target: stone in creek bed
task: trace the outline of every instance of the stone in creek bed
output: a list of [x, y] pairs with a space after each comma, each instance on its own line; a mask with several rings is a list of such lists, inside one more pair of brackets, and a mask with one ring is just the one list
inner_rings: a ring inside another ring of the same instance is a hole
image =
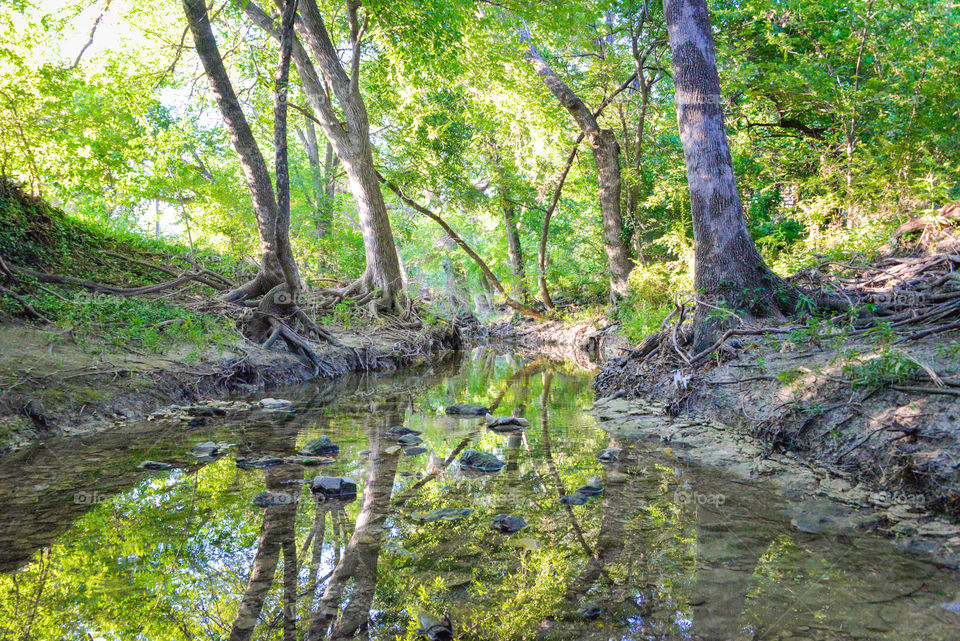
[[580, 492], [574, 492], [559, 499], [561, 503], [568, 505], [582, 505], [588, 502], [588, 497]]
[[262, 408], [268, 410], [281, 410], [290, 408], [292, 405], [292, 401], [283, 399], [265, 398], [256, 403]]
[[225, 416], [227, 412], [223, 409], [204, 405], [195, 405], [187, 408], [187, 414], [197, 417], [204, 417]]
[[335, 462], [335, 458], [327, 456], [313, 456], [301, 455], [299, 456], [293, 456], [282, 459], [282, 462], [292, 464], [297, 464], [305, 466], [317, 466], [331, 464]]
[[427, 448], [416, 446], [412, 447], [407, 447], [403, 449], [403, 453], [408, 456], [415, 456], [423, 454], [427, 452]]
[[587, 496], [597, 496], [603, 493], [602, 481], [598, 478], [593, 478], [587, 484], [577, 489], [577, 492]]
[[422, 432], [408, 428], [404, 426], [393, 426], [384, 432], [384, 437], [393, 440], [399, 440], [403, 437], [411, 435], [416, 436], [422, 434]]
[[494, 455], [467, 448], [461, 455], [459, 459], [460, 465], [467, 468], [477, 470], [484, 472], [496, 472], [504, 467], [505, 462]]
[[450, 415], [479, 416], [484, 416], [489, 413], [489, 409], [487, 407], [473, 404], [455, 404], [446, 407], [446, 413]]
[[600, 617], [603, 613], [602, 609], [599, 606], [592, 604], [586, 606], [577, 612], [577, 616], [588, 619], [595, 619]]
[[139, 469], [155, 471], [160, 470], [169, 470], [174, 468], [174, 466], [170, 464], [148, 460], [142, 462], [138, 467]]
[[423, 439], [416, 435], [412, 434], [407, 435], [403, 436], [399, 439], [399, 444], [402, 446], [413, 446], [418, 445], [423, 442]]
[[329, 437], [325, 436], [320, 436], [307, 442], [301, 450], [299, 454], [307, 456], [335, 456], [339, 454], [340, 448], [337, 444], [333, 443]]
[[288, 505], [296, 503], [297, 499], [294, 495], [282, 492], [274, 492], [264, 491], [256, 495], [252, 501], [255, 506], [263, 508], [278, 505]]
[[263, 469], [285, 463], [284, 459], [269, 456], [259, 458], [251, 457], [243, 458], [243, 457], [235, 459], [236, 466], [241, 469], [245, 470], [258, 469]]
[[352, 499], [356, 498], [357, 492], [357, 484], [351, 479], [344, 477], [315, 477], [311, 485], [312, 492], [322, 495], [326, 499]]
[[621, 452], [621, 448], [609, 448], [599, 451], [596, 458], [602, 463], [613, 463], [619, 460], [619, 457]]
[[475, 510], [468, 508], [440, 508], [424, 513], [414, 513], [413, 518], [424, 523], [429, 523], [442, 520], [445, 521], [452, 521], [459, 520], [473, 513]]
[[515, 427], [530, 427], [530, 421], [529, 421], [521, 416], [496, 416], [487, 421], [487, 426], [491, 429], [510, 426]]
[[526, 522], [522, 517], [514, 515], [500, 514], [494, 517], [490, 527], [496, 531], [507, 534], [515, 533], [528, 526]]
[[208, 441], [196, 445], [188, 452], [200, 462], [210, 462], [223, 455], [227, 449], [234, 447], [234, 444], [224, 443], [216, 443]]

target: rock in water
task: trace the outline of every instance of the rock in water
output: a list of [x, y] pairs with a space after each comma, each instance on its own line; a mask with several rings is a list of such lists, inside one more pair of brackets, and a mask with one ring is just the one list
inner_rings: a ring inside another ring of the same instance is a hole
[[618, 461], [621, 452], [621, 448], [608, 448], [600, 451], [597, 455], [597, 459], [602, 463], [608, 464]]
[[467, 468], [477, 470], [484, 472], [496, 472], [504, 467], [505, 462], [494, 455], [467, 448], [460, 456], [459, 461], [461, 466]]
[[207, 417], [222, 416], [226, 415], [226, 411], [220, 408], [203, 405], [198, 404], [187, 408], [187, 414], [197, 417]]
[[588, 482], [589, 483], [577, 489], [577, 492], [587, 496], [597, 496], [603, 493], [603, 488], [601, 479], [595, 477]]
[[423, 439], [416, 435], [412, 434], [402, 436], [399, 440], [399, 444], [405, 447], [418, 445], [423, 442]]
[[515, 431], [529, 426], [529, 421], [526, 419], [521, 417], [507, 416], [495, 417], [488, 420], [487, 427], [497, 431]]
[[561, 503], [568, 505], [581, 505], [586, 504], [588, 500], [587, 496], [578, 491], [579, 492], [574, 492], [559, 499]]
[[424, 523], [429, 523], [442, 520], [447, 521], [452, 521], [459, 520], [473, 513], [475, 510], [468, 508], [439, 508], [426, 513], [414, 513], [413, 518]]
[[448, 641], [453, 639], [453, 633], [451, 621], [446, 614], [442, 620], [426, 614], [421, 614], [417, 616], [420, 626], [417, 630], [417, 633], [425, 637], [431, 641]]
[[249, 457], [236, 458], [235, 461], [237, 467], [244, 470], [263, 469], [285, 463], [284, 459], [266, 456], [261, 458]]
[[295, 503], [297, 499], [294, 495], [281, 492], [274, 492], [264, 491], [256, 495], [252, 501], [253, 505], [263, 508], [276, 505], [287, 505]]
[[398, 440], [408, 435], [418, 436], [422, 434], [422, 432], [411, 429], [404, 426], [393, 426], [384, 432], [384, 437], [393, 440]]
[[320, 436], [307, 442], [299, 453], [306, 456], [335, 456], [339, 454], [340, 448], [337, 444], [333, 443], [329, 437], [325, 436]]
[[264, 398], [259, 401], [258, 404], [261, 408], [268, 410], [281, 410], [290, 408], [292, 405], [292, 401], [282, 399]]
[[173, 469], [174, 466], [170, 464], [148, 460], [143, 462], [137, 467], [140, 469], [155, 471], [158, 470], [168, 470]]
[[415, 446], [413, 447], [407, 447], [403, 449], [403, 453], [407, 456], [415, 456], [426, 453], [428, 450], [423, 447]]
[[489, 410], [487, 407], [473, 404], [456, 404], [446, 407], [446, 413], [450, 415], [483, 416], [489, 414]]
[[357, 494], [357, 484], [352, 480], [345, 477], [315, 477], [312, 483], [311, 488], [314, 493], [321, 495], [324, 499], [331, 500], [343, 499], [351, 500], [355, 499]]
[[496, 531], [507, 534], [514, 533], [528, 526], [528, 525], [522, 517], [513, 515], [499, 514], [494, 517], [490, 527]]

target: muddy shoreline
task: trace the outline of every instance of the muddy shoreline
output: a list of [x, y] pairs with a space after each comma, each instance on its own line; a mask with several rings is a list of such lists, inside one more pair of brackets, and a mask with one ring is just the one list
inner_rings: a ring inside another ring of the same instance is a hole
[[265, 350], [247, 343], [197, 354], [177, 349], [161, 355], [134, 353], [97, 354], [76, 346], [50, 342], [43, 332], [22, 326], [2, 328], [0, 338], [4, 351], [1, 369], [4, 384], [0, 393], [0, 456], [46, 438], [103, 432], [129, 421], [135, 421], [164, 406], [236, 393], [255, 394], [276, 386], [316, 379], [335, 379], [354, 372], [391, 371], [424, 363], [460, 348], [462, 337], [456, 327], [417, 332], [334, 332], [342, 346], [327, 345], [317, 351], [323, 373], [317, 374], [313, 369], [284, 349]]
[[[902, 391], [894, 387], [860, 390], [841, 381], [852, 350], [869, 351], [869, 346], [846, 342], [842, 349], [810, 348], [792, 350], [764, 339], [746, 340], [737, 352], [722, 363], [691, 371], [636, 361], [627, 355], [610, 358], [596, 376], [597, 410], [614, 430], [659, 439], [673, 447], [679, 457], [702, 464], [729, 469], [746, 477], [770, 479], [788, 494], [811, 499], [809, 513], [796, 515], [794, 525], [802, 531], [859, 529], [873, 531], [893, 539], [906, 551], [932, 555], [944, 567], [960, 568], [960, 528], [958, 524], [958, 468], [960, 464], [960, 404], [955, 396]], [[938, 357], [937, 343], [903, 346], [911, 356], [947, 372], [957, 365]], [[816, 500], [830, 500], [817, 507]]]

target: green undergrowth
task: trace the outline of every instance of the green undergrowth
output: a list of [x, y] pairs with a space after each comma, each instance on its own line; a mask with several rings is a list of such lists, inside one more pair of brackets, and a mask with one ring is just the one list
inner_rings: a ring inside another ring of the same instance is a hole
[[[150, 285], [172, 280], [181, 273], [199, 268], [212, 270], [234, 281], [249, 276], [249, 268], [232, 259], [208, 252], [194, 252], [180, 244], [74, 219], [39, 199], [25, 194], [14, 184], [0, 180], [0, 255], [8, 265], [122, 287]], [[93, 352], [114, 348], [160, 352], [173, 345], [187, 343], [200, 348], [224, 342], [233, 334], [232, 323], [222, 317], [188, 310], [181, 292], [167, 291], [155, 298], [117, 296], [91, 293], [88, 289], [70, 285], [40, 283], [28, 275], [18, 274], [16, 283], [4, 285], [14, 289], [34, 310], [60, 327], [65, 340], [74, 340]], [[0, 296], [0, 319], [12, 318], [25, 319], [23, 307], [10, 296]], [[217, 293], [207, 286], [195, 283], [189, 286], [189, 291], [199, 295], [212, 295]], [[165, 273], [149, 264], [161, 266], [174, 273]]]

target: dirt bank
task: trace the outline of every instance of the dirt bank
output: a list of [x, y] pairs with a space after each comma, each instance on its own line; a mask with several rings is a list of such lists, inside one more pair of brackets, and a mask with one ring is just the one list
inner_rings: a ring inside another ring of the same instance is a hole
[[[135, 350], [112, 351], [77, 344], [61, 335], [28, 324], [0, 324], [0, 453], [8, 452], [41, 437], [94, 432], [115, 426], [119, 422], [141, 418], [160, 407], [173, 403], [188, 403], [204, 397], [236, 392], [255, 393], [275, 385], [296, 382], [316, 377], [313, 369], [284, 349], [264, 349], [248, 342], [197, 352], [195, 345], [177, 345], [157, 355]], [[318, 350], [324, 377], [331, 378], [358, 371], [384, 371], [417, 364], [460, 347], [460, 335], [456, 329], [440, 328], [421, 332], [395, 331], [386, 328], [359, 332], [333, 331], [342, 346], [326, 346]]]
[[861, 525], [895, 537], [908, 549], [937, 552], [955, 560], [960, 557], [960, 427], [960, 326], [956, 316], [960, 301], [955, 269], [960, 263], [960, 250], [881, 259], [872, 265], [855, 266], [861, 275], [843, 280], [845, 293], [875, 301], [893, 301], [898, 307], [875, 305], [876, 315], [801, 321], [731, 338], [708, 357], [692, 365], [682, 343], [687, 327], [662, 331], [656, 349], [616, 350], [620, 353], [606, 361], [594, 382], [599, 397], [636, 400], [667, 418], [656, 423], [629, 417], [640, 412], [629, 408], [618, 420], [625, 429], [649, 432], [670, 441], [693, 439], [701, 462], [742, 468], [749, 475], [779, 475], [775, 462], [785, 457], [820, 471], [801, 483], [801, 491], [822, 494], [875, 515]]

